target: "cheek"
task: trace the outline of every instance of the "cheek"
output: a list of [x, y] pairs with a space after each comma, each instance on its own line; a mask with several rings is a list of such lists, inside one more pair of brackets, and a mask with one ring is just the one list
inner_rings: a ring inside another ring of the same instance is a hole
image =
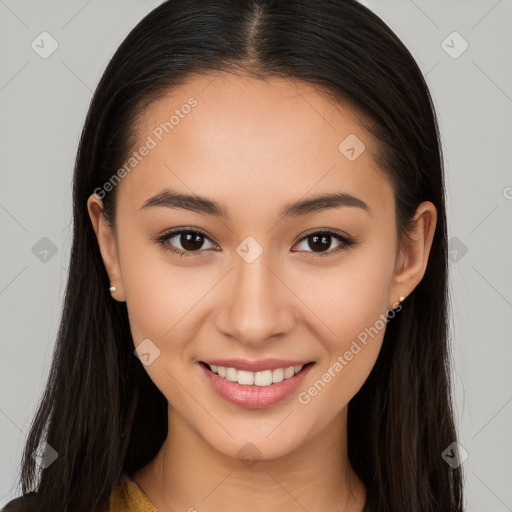
[[333, 358], [318, 370], [314, 380], [310, 381], [297, 397], [299, 403], [304, 407], [306, 412], [312, 415], [321, 426], [328, 424], [350, 401], [357, 393], [366, 381], [378, 357], [382, 342], [382, 334], [378, 334], [370, 343], [364, 344], [356, 340], [342, 347], [347, 350], [337, 352]]
[[382, 328], [379, 321], [381, 315], [386, 313], [388, 306], [389, 286], [392, 276], [392, 263], [380, 258], [370, 258], [358, 253], [351, 259], [345, 261], [337, 267], [333, 267], [327, 271], [311, 273], [307, 280], [300, 280], [298, 275], [294, 277], [296, 283], [301, 282], [302, 291], [300, 292], [308, 306], [321, 322], [328, 338], [331, 351], [341, 352], [345, 350], [346, 344], [363, 332], [376, 324]]
[[135, 344], [141, 339], [148, 338], [156, 340], [161, 338], [164, 332], [172, 327], [174, 309], [171, 297], [178, 297], [176, 290], [178, 283], [173, 283], [162, 269], [150, 258], [139, 258], [138, 252], [131, 252], [123, 262], [123, 282], [125, 290], [126, 302], [130, 321], [130, 325]]
[[145, 250], [137, 249], [123, 260], [123, 278], [130, 329], [135, 347], [148, 347], [151, 354], [151, 361], [143, 367], [153, 382], [164, 395], [168, 401], [179, 408], [184, 408], [187, 402], [180, 383], [186, 381], [190, 367], [190, 362], [194, 355], [194, 345], [193, 340], [197, 338], [197, 331], [202, 321], [201, 298], [211, 287], [190, 268], [179, 268], [166, 261], [167, 255], [159, 255], [153, 250]]
[[327, 356], [318, 370], [319, 380], [315, 381], [306, 393], [305, 401], [314, 396], [318, 396], [317, 405], [334, 411], [339, 407], [346, 405], [364, 383], [378, 358], [387, 324], [388, 295], [391, 276], [392, 260], [388, 261], [381, 257], [365, 257], [360, 255], [331, 271], [323, 278], [318, 274], [306, 283], [308, 305], [321, 321], [315, 320], [318, 327], [318, 336], [327, 352]]
[[[331, 296], [320, 311], [323, 319], [329, 322], [330, 330], [322, 336], [322, 343], [327, 351], [327, 357], [323, 358], [315, 375], [315, 379], [309, 382], [308, 386], [298, 398], [300, 404], [307, 404], [315, 401], [314, 410], [325, 412], [325, 416], [319, 412], [319, 421], [327, 422], [346, 406], [366, 381], [379, 355], [387, 324], [386, 307], [382, 307], [383, 300], [377, 289], [379, 283], [375, 281], [366, 287], [359, 286], [354, 294]], [[352, 289], [347, 284], [343, 290], [349, 293]]]
[[200, 271], [191, 266], [171, 264], [172, 255], [168, 255], [162, 250], [153, 248], [146, 243], [146, 247], [141, 243], [123, 247], [122, 272], [131, 332], [136, 346], [144, 339], [151, 339], [163, 353], [178, 353], [186, 357], [190, 339], [194, 339], [194, 331], [201, 325], [203, 298], [211, 290], [216, 278], [207, 270]]
[[138, 339], [147, 338], [153, 339], [162, 349], [165, 345], [165, 340], [181, 340], [185, 334], [183, 330], [187, 323], [187, 313], [191, 314], [191, 310], [196, 300], [191, 300], [200, 292], [190, 281], [184, 282], [182, 274], [171, 276], [164, 273], [154, 273], [146, 270], [137, 276], [127, 275], [126, 280], [126, 300], [132, 334], [136, 345]]

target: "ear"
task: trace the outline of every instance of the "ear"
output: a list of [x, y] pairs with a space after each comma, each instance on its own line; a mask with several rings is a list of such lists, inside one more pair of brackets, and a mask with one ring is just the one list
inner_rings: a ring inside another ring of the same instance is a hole
[[419, 205], [415, 213], [413, 230], [404, 237], [400, 245], [400, 250], [391, 287], [390, 303], [392, 304], [391, 308], [396, 307], [399, 301], [398, 295], [407, 297], [421, 281], [425, 273], [434, 236], [437, 220], [437, 210], [435, 206], [432, 202], [426, 201]]
[[120, 264], [119, 262], [116, 237], [111, 226], [105, 219], [103, 212], [103, 202], [97, 194], [93, 194], [88, 198], [87, 205], [89, 214], [97, 239], [101, 255], [112, 286], [116, 286], [116, 291], [112, 293], [112, 297], [121, 302], [125, 301], [124, 289]]

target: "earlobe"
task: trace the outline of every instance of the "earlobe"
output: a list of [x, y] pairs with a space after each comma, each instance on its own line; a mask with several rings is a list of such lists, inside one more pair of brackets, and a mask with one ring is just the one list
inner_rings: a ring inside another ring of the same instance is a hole
[[437, 220], [437, 210], [433, 203], [426, 201], [419, 205], [416, 211], [414, 229], [408, 235], [403, 238], [391, 289], [391, 294], [390, 299], [391, 303], [395, 303], [397, 295], [408, 296], [421, 281], [425, 273], [434, 236]]
[[88, 198], [87, 207], [92, 225], [95, 232], [101, 256], [110, 280], [110, 290], [112, 297], [121, 302], [125, 300], [124, 291], [115, 235], [112, 228], [105, 218], [103, 212], [103, 204], [98, 195], [93, 194]]

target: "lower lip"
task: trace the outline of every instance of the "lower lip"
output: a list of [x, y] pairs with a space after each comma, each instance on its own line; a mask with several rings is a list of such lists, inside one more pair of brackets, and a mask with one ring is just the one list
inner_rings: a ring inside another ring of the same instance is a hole
[[232, 404], [248, 408], [263, 408], [271, 406], [281, 401], [295, 391], [302, 382], [311, 369], [314, 364], [309, 364], [303, 367], [301, 371], [292, 377], [268, 386], [242, 385], [237, 382], [230, 381], [209, 370], [203, 363], [198, 363], [202, 370], [207, 380], [215, 391], [222, 397]]

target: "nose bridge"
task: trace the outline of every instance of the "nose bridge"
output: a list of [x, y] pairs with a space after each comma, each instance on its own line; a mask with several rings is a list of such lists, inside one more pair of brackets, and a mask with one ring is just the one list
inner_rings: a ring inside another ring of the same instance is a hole
[[[225, 308], [221, 316], [224, 320], [219, 327], [224, 333], [234, 337], [244, 344], [258, 344], [264, 342], [271, 336], [284, 333], [291, 329], [294, 317], [292, 309], [291, 295], [278, 288], [283, 286], [273, 273], [277, 272], [272, 268], [270, 258], [270, 251], [263, 251], [253, 262], [240, 256], [240, 260], [236, 265], [229, 280], [227, 298], [221, 307]], [[244, 248], [243, 243], [240, 248]]]

